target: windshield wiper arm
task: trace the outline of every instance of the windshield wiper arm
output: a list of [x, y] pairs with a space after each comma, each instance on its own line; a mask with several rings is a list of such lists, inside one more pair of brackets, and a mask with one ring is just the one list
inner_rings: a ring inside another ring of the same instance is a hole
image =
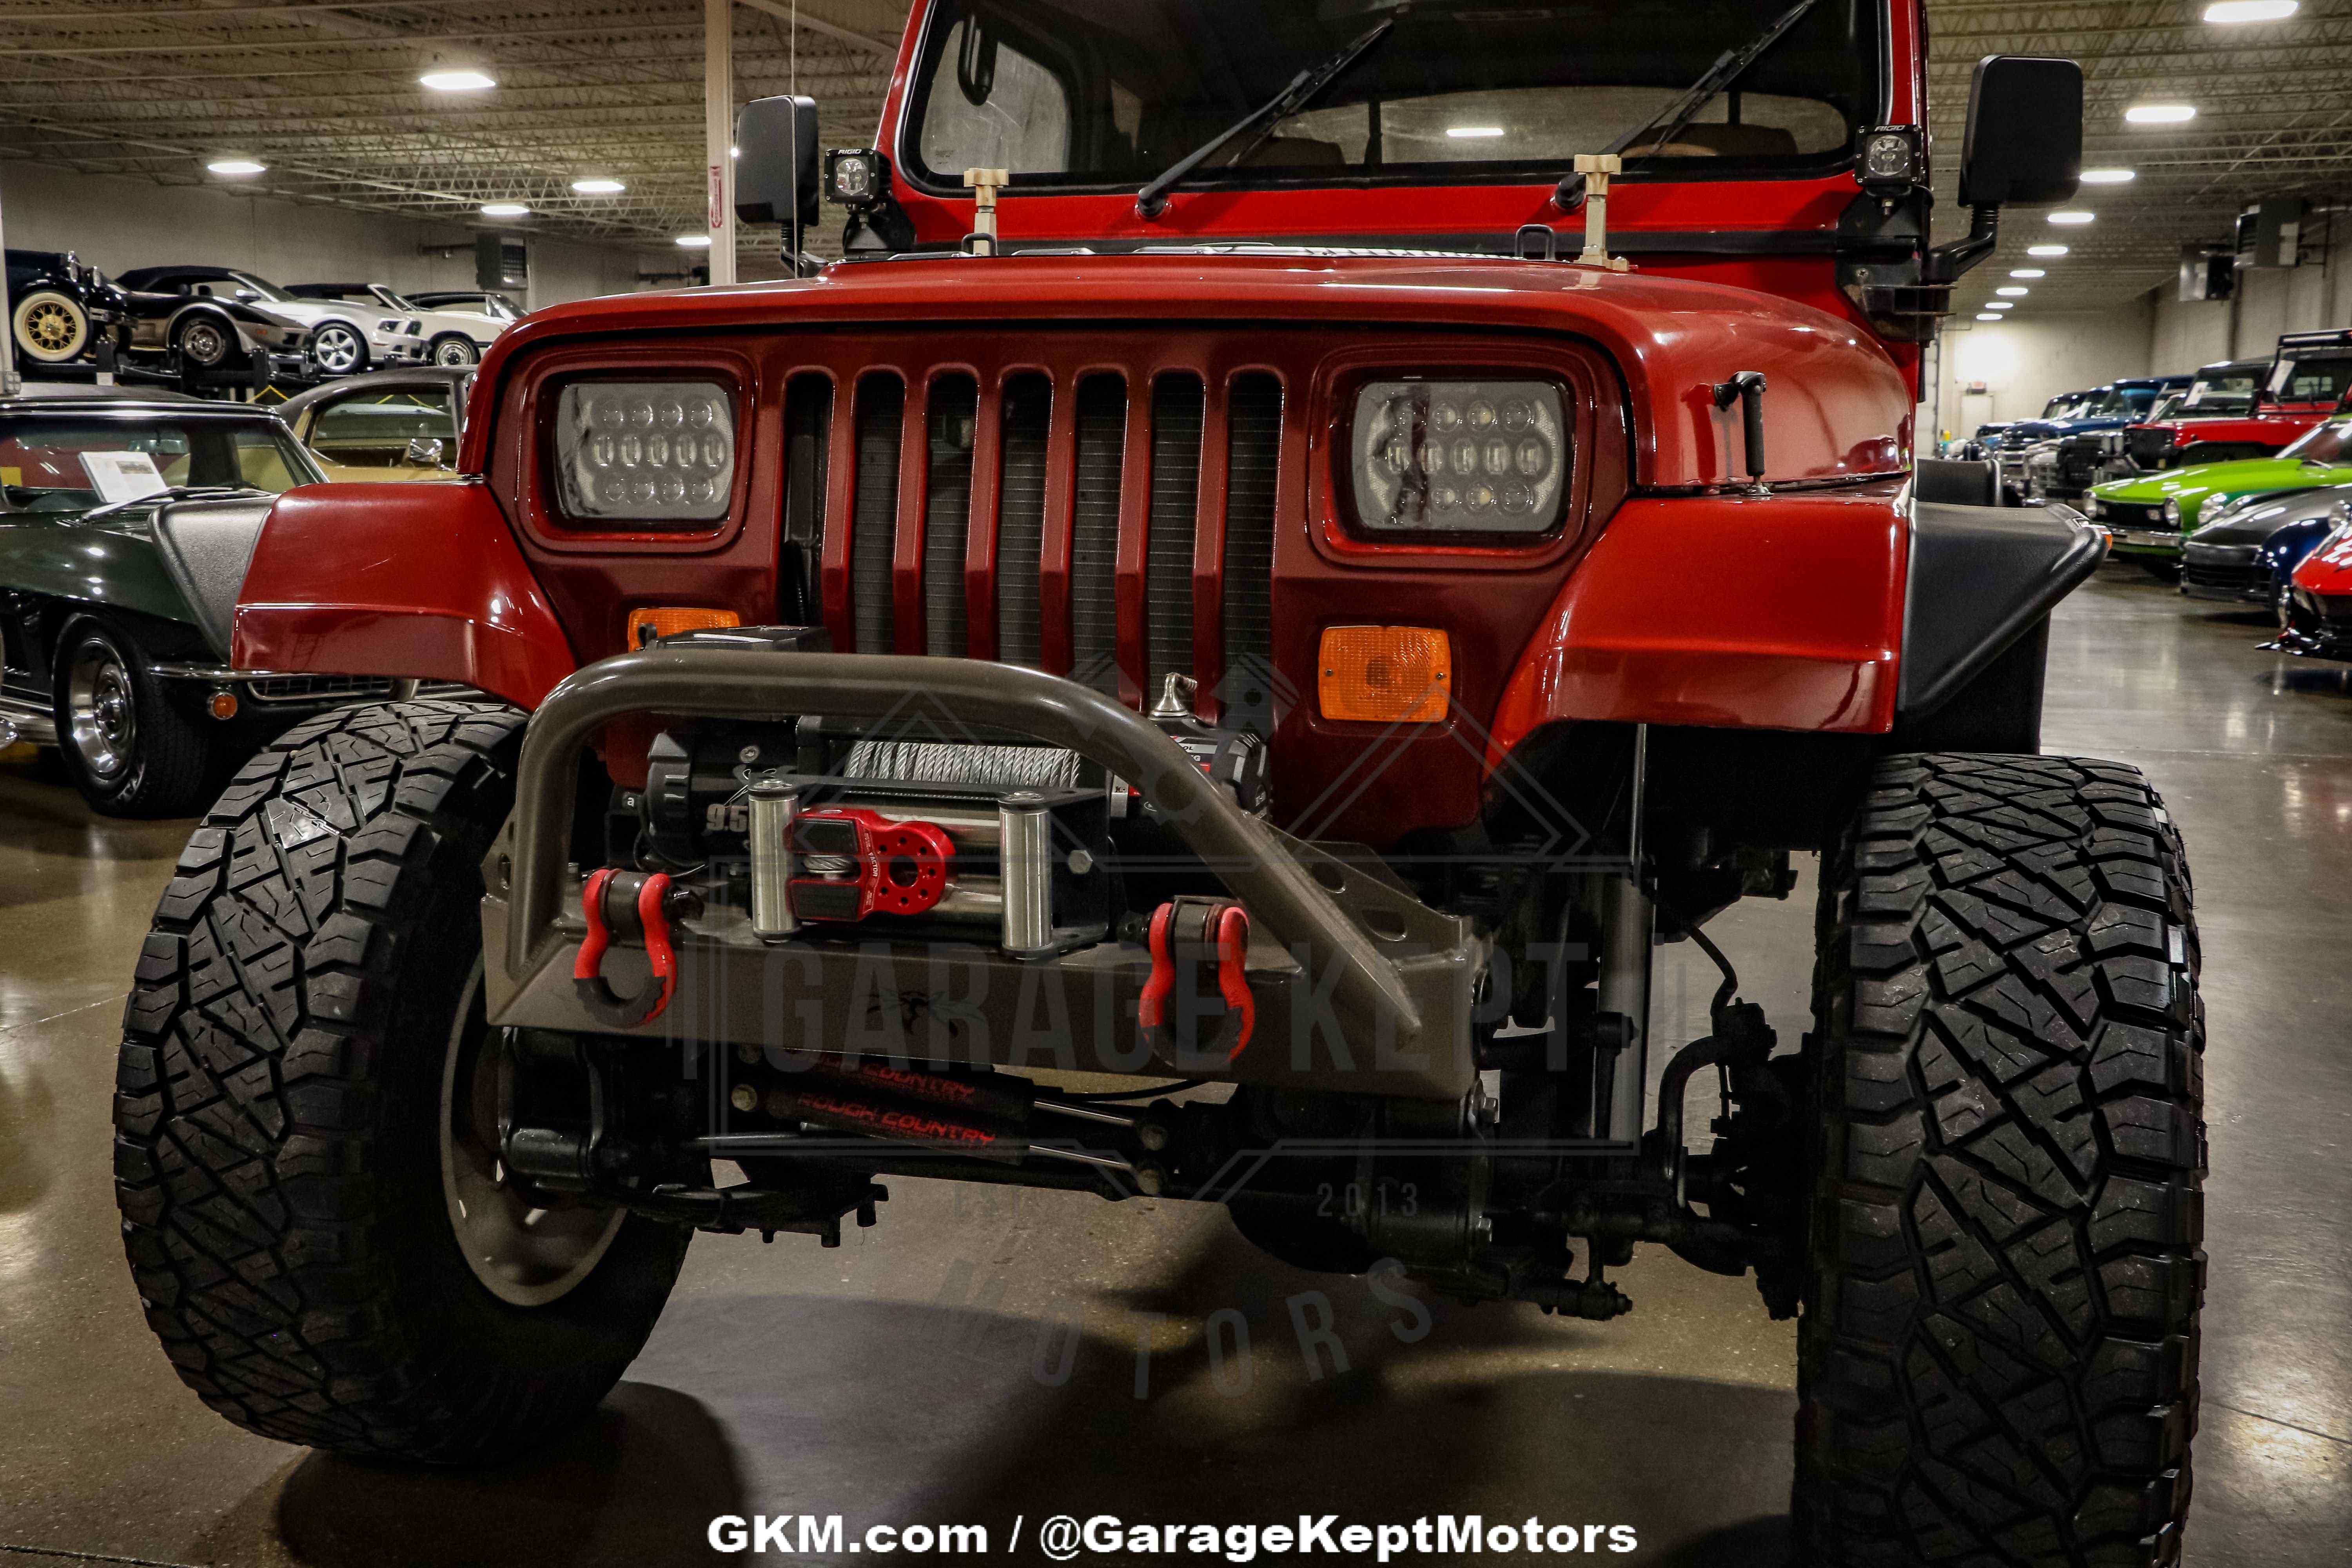
[[[1601, 151], [1620, 154], [1646, 138], [1654, 147], [1668, 142], [1688, 127], [1702, 108], [1749, 68], [1811, 9], [1815, 0], [1800, 0], [1747, 45], [1726, 51], [1686, 91], [1645, 121], [1615, 139]], [[1555, 201], [1564, 210], [1572, 208], [1582, 199], [1585, 175], [1572, 173], [1559, 182]]]
[[1273, 99], [1177, 162], [1139, 192], [1135, 210], [1142, 219], [1154, 219], [1166, 208], [1168, 194], [1208, 159], [1239, 137], [1255, 129], [1261, 132], [1260, 141], [1280, 121], [1297, 113], [1353, 65], [1394, 27], [1396, 17], [1385, 17], [1325, 61], [1303, 69]]
[[247, 484], [218, 484], [198, 485], [178, 484], [123, 500], [106, 503], [83, 512], [77, 521], [86, 522], [114, 512], [159, 501], [176, 501], [205, 495], [245, 493], [261, 488]]

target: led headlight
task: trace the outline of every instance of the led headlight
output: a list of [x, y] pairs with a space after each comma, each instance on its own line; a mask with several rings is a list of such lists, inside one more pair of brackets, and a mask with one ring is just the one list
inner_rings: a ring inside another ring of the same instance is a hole
[[563, 510], [575, 519], [661, 523], [716, 521], [729, 511], [736, 457], [730, 391], [710, 381], [579, 383], [563, 389], [558, 407], [557, 471]]
[[1370, 532], [1539, 533], [1559, 522], [1572, 458], [1560, 389], [1546, 382], [1395, 381], [1368, 383], [1357, 393], [1351, 449], [1357, 517]]

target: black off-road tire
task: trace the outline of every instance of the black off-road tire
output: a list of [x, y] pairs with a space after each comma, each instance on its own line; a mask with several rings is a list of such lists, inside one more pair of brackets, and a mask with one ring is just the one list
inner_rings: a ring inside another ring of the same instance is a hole
[[[52, 714], [60, 763], [68, 779], [93, 809], [104, 816], [129, 818], [163, 818], [194, 816], [212, 797], [226, 768], [211, 722], [194, 712], [193, 698], [159, 679], [140, 642], [120, 625], [85, 615], [68, 624], [53, 652]], [[77, 673], [92, 663], [113, 669], [109, 700], [120, 702], [127, 724], [110, 737], [119, 742], [119, 754], [100, 739], [77, 735], [78, 721], [107, 728], [96, 715], [80, 715], [74, 693]]]
[[1843, 843], [1825, 858], [1815, 994], [1818, 1110], [1809, 1268], [1801, 1321], [1795, 1511], [1799, 1562], [1814, 1568], [1967, 1563], [1971, 1568], [2145, 1568], [2179, 1562], [2197, 1415], [2203, 1140], [2198, 941], [2182, 845], [2161, 803], [2135, 768], [2057, 757], [1929, 754], [1886, 760]]
[[339, 710], [299, 724], [249, 761], [194, 835], [158, 910], [127, 1005], [115, 1120], [117, 1186], [130, 1261], [147, 1315], [184, 1381], [229, 1421], [264, 1436], [347, 1453], [449, 1464], [495, 1462], [554, 1438], [589, 1413], [641, 1349], [677, 1275], [691, 1233], [630, 1216], [577, 1285], [546, 1305], [519, 1308], [485, 1288], [459, 1249], [442, 1184], [443, 1069], [464, 1003], [479, 994], [481, 858], [510, 807], [523, 715], [485, 703], [430, 700]]

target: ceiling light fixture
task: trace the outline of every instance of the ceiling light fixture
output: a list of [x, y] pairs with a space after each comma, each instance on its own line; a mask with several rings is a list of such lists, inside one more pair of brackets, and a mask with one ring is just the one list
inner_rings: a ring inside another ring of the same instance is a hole
[[2088, 184], [2119, 184], [2128, 183], [2136, 179], [2136, 171], [2124, 168], [2084, 169], [2080, 175], [2081, 183]]
[[583, 195], [617, 195], [627, 189], [623, 182], [609, 178], [584, 178], [572, 181], [570, 187], [573, 192]]
[[1987, 310], [1993, 311], [2005, 311], [2015, 309], [2014, 300], [1997, 300], [1987, 303]]
[[482, 71], [471, 69], [446, 69], [425, 72], [418, 79], [420, 84], [431, 90], [446, 92], [475, 91], [491, 89], [498, 85], [495, 79]]
[[687, 248], [709, 248], [712, 243], [711, 236], [705, 235], [683, 235], [677, 237], [675, 243], [679, 247]]
[[2194, 105], [2153, 103], [2132, 106], [2126, 110], [2125, 121], [2136, 124], [2174, 124], [2186, 122], [2194, 119], [2198, 112]]
[[1974, 319], [1979, 321], [1999, 321], [2003, 319], [1999, 313], [1988, 311], [1977, 314]]
[[2046, 271], [2041, 268], [2012, 268], [2009, 273], [2010, 278], [2022, 279], [2038, 279], [2046, 276]]
[[2202, 16], [2209, 24], [2230, 25], [2281, 20], [2295, 14], [2299, 8], [2298, 0], [2218, 0], [2206, 7]]
[[1996, 289], [1996, 295], [2007, 298], [2024, 298], [2030, 293], [2030, 289], [2022, 286], [2005, 286]]
[[2029, 256], [2036, 258], [2053, 258], [2065, 257], [2069, 252], [2069, 247], [2062, 244], [2041, 244], [2029, 247], [2027, 252]]
[[1447, 128], [1446, 134], [1449, 138], [1460, 140], [1486, 139], [1502, 138], [1506, 134], [1504, 127], [1496, 126], [1466, 125]]
[[509, 202], [499, 202], [482, 205], [478, 210], [483, 216], [496, 218], [515, 218], [530, 216], [530, 208], [524, 204]]
[[206, 163], [209, 172], [224, 176], [247, 176], [258, 174], [267, 172], [267, 165], [250, 159], [236, 158], [225, 158]]
[[2047, 215], [2047, 221], [2053, 225], [2074, 226], [2088, 225], [2095, 221], [2095, 214], [2087, 210], [2072, 209], [2053, 211]]

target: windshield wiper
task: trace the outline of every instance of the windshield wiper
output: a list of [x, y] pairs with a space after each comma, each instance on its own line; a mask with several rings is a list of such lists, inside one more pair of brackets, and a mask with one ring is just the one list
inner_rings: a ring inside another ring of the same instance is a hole
[[1209, 158], [1244, 134], [1256, 129], [1260, 134], [1235, 162], [1252, 155], [1281, 121], [1293, 116], [1349, 68], [1394, 27], [1396, 17], [1387, 16], [1327, 59], [1299, 71], [1273, 99], [1177, 162], [1139, 192], [1136, 205], [1137, 216], [1149, 221], [1166, 209], [1168, 194]]
[[[1672, 141], [1687, 128], [1708, 101], [1739, 78], [1811, 11], [1815, 0], [1800, 0], [1747, 45], [1725, 52], [1687, 90], [1648, 119], [1618, 137], [1601, 151], [1618, 155], [1648, 138], [1654, 150]], [[1563, 211], [1572, 209], [1583, 200], [1586, 176], [1579, 172], [1562, 177], [1556, 193], [1555, 202]]]
[[261, 487], [247, 484], [191, 485], [182, 484], [172, 486], [135, 498], [103, 504], [82, 513], [77, 521], [88, 522], [111, 513], [156, 502], [183, 500], [201, 496], [237, 494], [258, 490]]

